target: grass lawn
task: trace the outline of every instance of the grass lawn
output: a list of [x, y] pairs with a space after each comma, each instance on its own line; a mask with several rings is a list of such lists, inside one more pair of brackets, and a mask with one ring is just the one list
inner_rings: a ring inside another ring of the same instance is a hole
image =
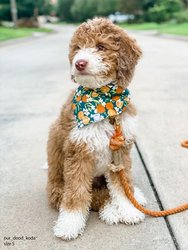
[[188, 36], [188, 23], [177, 24], [167, 23], [160, 24], [154, 23], [142, 23], [140, 24], [120, 24], [120, 26], [126, 29], [139, 30], [155, 30], [161, 33], [173, 34], [180, 35]]
[[4, 41], [6, 40], [18, 38], [30, 36], [35, 32], [52, 32], [52, 30], [51, 29], [43, 28], [14, 28], [0, 27], [0, 41]]

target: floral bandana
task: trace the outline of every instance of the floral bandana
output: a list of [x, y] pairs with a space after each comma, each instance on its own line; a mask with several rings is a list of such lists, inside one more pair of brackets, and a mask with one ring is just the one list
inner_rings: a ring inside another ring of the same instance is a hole
[[128, 89], [123, 89], [122, 87], [118, 86], [113, 83], [107, 85], [100, 88], [91, 89], [81, 86], [78, 87], [73, 98], [73, 102], [72, 107], [74, 112], [75, 120], [76, 118], [78, 128], [81, 128], [92, 123], [98, 122], [106, 118], [114, 116], [119, 114], [125, 111], [128, 104], [130, 100], [130, 93]]

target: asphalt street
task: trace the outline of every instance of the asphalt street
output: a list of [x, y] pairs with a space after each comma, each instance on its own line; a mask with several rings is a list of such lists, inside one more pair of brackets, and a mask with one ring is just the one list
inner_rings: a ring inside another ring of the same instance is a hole
[[[188, 212], [183, 213], [166, 218], [147, 218], [142, 224], [135, 226], [128, 226], [124, 225], [110, 226], [106, 225], [98, 219], [97, 213], [91, 213], [86, 230], [83, 236], [72, 242], [64, 242], [54, 237], [52, 229], [58, 213], [47, 205], [46, 190], [47, 171], [42, 168], [46, 161], [46, 143], [50, 125], [57, 116], [71, 89], [76, 88], [75, 84], [71, 83], [68, 56], [68, 47], [70, 38], [76, 27], [69, 25], [66, 26], [56, 27], [56, 33], [33, 39], [28, 39], [18, 42], [0, 45], [0, 177], [0, 245], [1, 249], [66, 249], [70, 250], [75, 249], [105, 250], [117, 249], [140, 250], [188, 249]], [[157, 37], [144, 35], [140, 33], [131, 33], [137, 39], [143, 50], [143, 57], [137, 68], [134, 80], [130, 87], [133, 101], [135, 102], [139, 112], [139, 134], [137, 142], [138, 148], [133, 150], [133, 165], [134, 179], [137, 186], [141, 188], [148, 200], [148, 208], [157, 209], [162, 205], [165, 209], [188, 201], [188, 150], [180, 146], [181, 140], [188, 138], [188, 42]]]

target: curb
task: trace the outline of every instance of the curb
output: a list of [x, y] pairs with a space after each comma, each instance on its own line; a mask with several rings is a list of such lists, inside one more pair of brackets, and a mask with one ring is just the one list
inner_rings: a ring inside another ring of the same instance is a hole
[[188, 36], [175, 35], [171, 34], [164, 34], [159, 32], [153, 35], [154, 36], [161, 38], [171, 39], [176, 40], [188, 42]]
[[187, 42], [188, 42], [188, 36], [177, 35], [169, 34], [165, 34], [164, 32], [164, 34], [154, 30], [147, 31], [133, 30], [129, 29], [131, 30], [128, 30], [134, 33], [142, 34], [143, 35], [156, 37], [161, 38], [167, 39], [176, 40]]

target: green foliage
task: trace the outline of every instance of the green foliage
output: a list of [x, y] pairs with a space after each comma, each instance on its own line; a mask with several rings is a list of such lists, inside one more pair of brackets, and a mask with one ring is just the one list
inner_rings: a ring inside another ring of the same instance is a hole
[[161, 1], [161, 5], [163, 5], [168, 13], [172, 13], [177, 12], [181, 10], [182, 10], [183, 6], [182, 1], [180, 0], [161, 0], [160, 3]]
[[18, 17], [18, 18], [27, 17], [32, 17], [33, 15], [35, 4], [36, 3], [32, 0], [17, 0]]
[[155, 5], [155, 6], [149, 9], [147, 15], [148, 22], [149, 21], [151, 21], [159, 23], [162, 22], [167, 21], [169, 18], [169, 13], [166, 12], [165, 6], [161, 5]]
[[[52, 7], [50, 0], [16, 0], [17, 4], [18, 18], [28, 17], [29, 18], [33, 16], [34, 12], [34, 8], [38, 8], [38, 13], [44, 15], [44, 14], [46, 15], [50, 14]], [[11, 0], [1, 0], [0, 7], [0, 20], [5, 20], [9, 21], [11, 20], [10, 1]]]
[[158, 0], [147, 0], [143, 1], [142, 11], [143, 10], [145, 12], [147, 12], [148, 9], [152, 7], [156, 4]]
[[35, 4], [36, 2], [35, 6], [38, 8], [39, 12], [39, 15], [50, 15], [53, 8], [53, 5], [52, 5], [50, 0], [37, 0], [37, 1], [35, 0]]
[[74, 21], [78, 21], [76, 22], [87, 20], [85, 19], [91, 18], [97, 15], [98, 16], [106, 16], [110, 14], [115, 12], [117, 9], [117, 0], [75, 0], [72, 6], [71, 7], [71, 13]]
[[38, 14], [45, 15], [43, 14], [47, 15], [50, 14], [50, 13], [52, 6], [50, 2], [50, 0], [17, 0], [18, 16], [18, 18], [27, 17], [32, 17], [34, 13], [34, 8], [38, 8]]
[[4, 20], [6, 21], [11, 20], [10, 5], [10, 4], [9, 0], [1, 0], [0, 5], [0, 20]]
[[71, 7], [73, 4], [74, 0], [58, 0], [57, 5], [57, 14], [60, 19], [60, 21], [73, 21], [72, 15], [70, 9], [71, 11]]
[[156, 4], [152, 7], [150, 8], [149, 9], [146, 15], [146, 19], [147, 21], [151, 21], [158, 22], [158, 23], [168, 21], [172, 19], [174, 15], [174, 13], [181, 11], [183, 9], [183, 5], [181, 0], [158, 0]]
[[71, 21], [80, 22], [84, 21], [89, 18], [96, 16], [107, 16], [116, 12], [117, 11], [127, 14], [133, 14], [135, 17], [134, 22], [144, 22], [142, 21], [156, 22], [160, 23], [161, 22], [168, 21], [175, 18], [178, 22], [182, 22], [182, 20], [186, 20], [186, 12], [183, 11], [183, 7], [188, 9], [188, 0], [128, 0], [58, 0], [57, 9], [57, 13], [61, 21]]
[[188, 22], [188, 9], [184, 10], [183, 10], [179, 12], [174, 13], [173, 18], [174, 16], [174, 20], [178, 23], [181, 23]]
[[97, 15], [99, 15], [106, 16], [115, 12], [119, 10], [118, 5], [118, 1], [116, 0], [98, 0], [94, 2], [98, 3], [97, 4]]
[[119, 9], [125, 13], [128, 14], [133, 14], [138, 15], [142, 10], [143, 5], [143, 1], [137, 0], [129, 0], [131, 1], [125, 0], [120, 0], [118, 1], [119, 5]]
[[93, 16], [96, 11], [96, 1], [90, 0], [75, 0], [72, 6], [71, 7], [71, 13], [74, 20], [75, 21], [84, 21], [89, 18]]

